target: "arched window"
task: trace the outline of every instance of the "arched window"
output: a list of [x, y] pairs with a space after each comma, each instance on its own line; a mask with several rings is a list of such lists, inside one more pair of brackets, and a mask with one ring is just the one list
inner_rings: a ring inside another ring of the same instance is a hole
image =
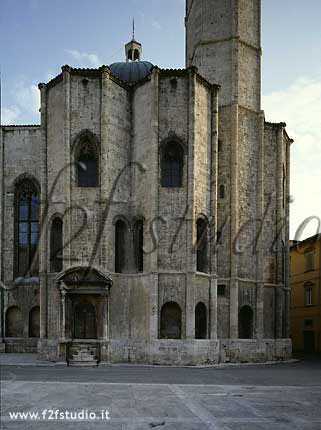
[[32, 308], [29, 314], [29, 337], [34, 337], [39, 338], [40, 336], [40, 308], [41, 307], [37, 306]]
[[126, 266], [126, 262], [127, 254], [126, 256], [127, 242], [127, 226], [125, 222], [121, 220], [118, 220], [115, 225], [115, 273], [123, 273]]
[[15, 216], [16, 220], [15, 225], [16, 236], [15, 243], [15, 270], [16, 276], [24, 277], [37, 276], [39, 271], [39, 260], [37, 256], [37, 251], [39, 240], [39, 218], [40, 206], [39, 193], [33, 181], [29, 180], [25, 180], [17, 184], [15, 192], [16, 200], [16, 207]]
[[143, 248], [144, 244], [143, 239], [144, 234], [143, 227], [143, 222], [142, 220], [138, 220], [135, 224], [134, 229], [134, 254], [136, 269], [138, 273], [139, 273], [143, 272], [144, 268], [144, 255]]
[[200, 302], [201, 303], [198, 303], [195, 309], [195, 339], [206, 339], [207, 337], [207, 311], [206, 307], [204, 303]]
[[183, 163], [184, 155], [182, 147], [179, 143], [175, 142], [168, 142], [164, 147], [162, 151], [161, 174], [161, 183], [162, 187], [173, 188], [182, 187], [183, 179]]
[[208, 273], [208, 225], [207, 221], [200, 217], [197, 221], [197, 271], [199, 272]]
[[160, 332], [160, 339], [181, 339], [182, 312], [180, 307], [177, 303], [173, 302], [169, 302], [164, 304], [161, 311]]
[[77, 187], [98, 187], [98, 169], [98, 160], [97, 149], [94, 144], [87, 139], [85, 139], [80, 145], [76, 159], [77, 177]]
[[63, 221], [58, 217], [53, 220], [51, 228], [50, 239], [50, 272], [61, 272], [63, 269]]
[[23, 324], [22, 315], [20, 310], [18, 306], [13, 306], [9, 308], [8, 308], [6, 312], [6, 337], [22, 337], [23, 335]]
[[239, 338], [242, 339], [251, 339], [253, 336], [253, 312], [251, 307], [247, 305], [245, 305], [240, 309], [239, 316]]

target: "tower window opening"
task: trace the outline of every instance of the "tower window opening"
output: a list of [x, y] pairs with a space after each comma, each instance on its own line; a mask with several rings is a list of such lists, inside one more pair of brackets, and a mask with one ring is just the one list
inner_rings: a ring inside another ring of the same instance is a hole
[[219, 195], [220, 199], [224, 199], [225, 197], [225, 187], [224, 185], [220, 185], [219, 191]]
[[139, 51], [136, 49], [134, 51], [134, 61], [139, 61], [140, 59]]
[[98, 158], [96, 148], [91, 143], [86, 141], [82, 144], [76, 161], [77, 169], [77, 187], [98, 187]]
[[169, 188], [177, 188], [182, 187], [183, 165], [183, 150], [180, 144], [175, 142], [170, 142], [163, 148], [161, 168], [162, 175], [161, 179], [161, 183], [162, 187]]

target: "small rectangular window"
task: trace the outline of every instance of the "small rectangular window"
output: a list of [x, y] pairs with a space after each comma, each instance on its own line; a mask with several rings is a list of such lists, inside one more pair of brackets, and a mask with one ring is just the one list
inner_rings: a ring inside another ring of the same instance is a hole
[[225, 185], [220, 185], [219, 190], [219, 195], [220, 199], [224, 199], [225, 197]]
[[312, 305], [313, 304], [312, 289], [313, 288], [307, 288], [305, 291], [305, 305], [308, 306]]
[[217, 292], [218, 296], [225, 296], [225, 294], [226, 286], [224, 285], [218, 285]]

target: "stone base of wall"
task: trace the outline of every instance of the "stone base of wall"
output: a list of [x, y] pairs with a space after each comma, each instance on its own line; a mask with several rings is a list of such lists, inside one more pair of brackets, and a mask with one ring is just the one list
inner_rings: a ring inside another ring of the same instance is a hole
[[[292, 357], [292, 346], [291, 339], [234, 340], [228, 339], [218, 340], [154, 340], [150, 341], [138, 340], [118, 340], [100, 341], [100, 363], [121, 363], [188, 366], [205, 365], [212, 365], [222, 363], [263, 363], [267, 361], [282, 361]], [[38, 345], [38, 351], [41, 358], [50, 361], [67, 361], [67, 342], [56, 340], [39, 340]], [[12, 339], [5, 343], [6, 352], [36, 352], [38, 343], [33, 339]]]
[[234, 363], [261, 362], [283, 360], [291, 358], [292, 354], [292, 346], [291, 339], [282, 339], [244, 340], [228, 340], [165, 340], [143, 341], [111, 340], [108, 345], [109, 349], [109, 362], [114, 363], [130, 363], [164, 365], [185, 365], [189, 366], [198, 365], [211, 365], [221, 363]]
[[5, 338], [2, 344], [0, 344], [5, 346], [1, 348], [5, 349], [1, 352], [12, 353], [36, 353], [37, 351], [38, 338]]

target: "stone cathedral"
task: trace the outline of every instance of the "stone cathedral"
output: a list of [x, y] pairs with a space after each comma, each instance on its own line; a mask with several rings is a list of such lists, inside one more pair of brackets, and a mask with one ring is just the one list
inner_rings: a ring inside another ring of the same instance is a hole
[[24, 126], [2, 125], [0, 137], [0, 163], [1, 329], [0, 350], [4, 352], [37, 352], [43, 358], [76, 366], [118, 362], [189, 365], [286, 359], [292, 354], [289, 336], [289, 309], [290, 299], [288, 266], [290, 147], [292, 142], [283, 123], [267, 123], [261, 105], [261, 0], [186, 0], [186, 69], [161, 69], [142, 58], [142, 45], [134, 38], [125, 46], [125, 61], [94, 69], [82, 69], [63, 66], [60, 74], [46, 84], [38, 84], [41, 95], [41, 124]]

